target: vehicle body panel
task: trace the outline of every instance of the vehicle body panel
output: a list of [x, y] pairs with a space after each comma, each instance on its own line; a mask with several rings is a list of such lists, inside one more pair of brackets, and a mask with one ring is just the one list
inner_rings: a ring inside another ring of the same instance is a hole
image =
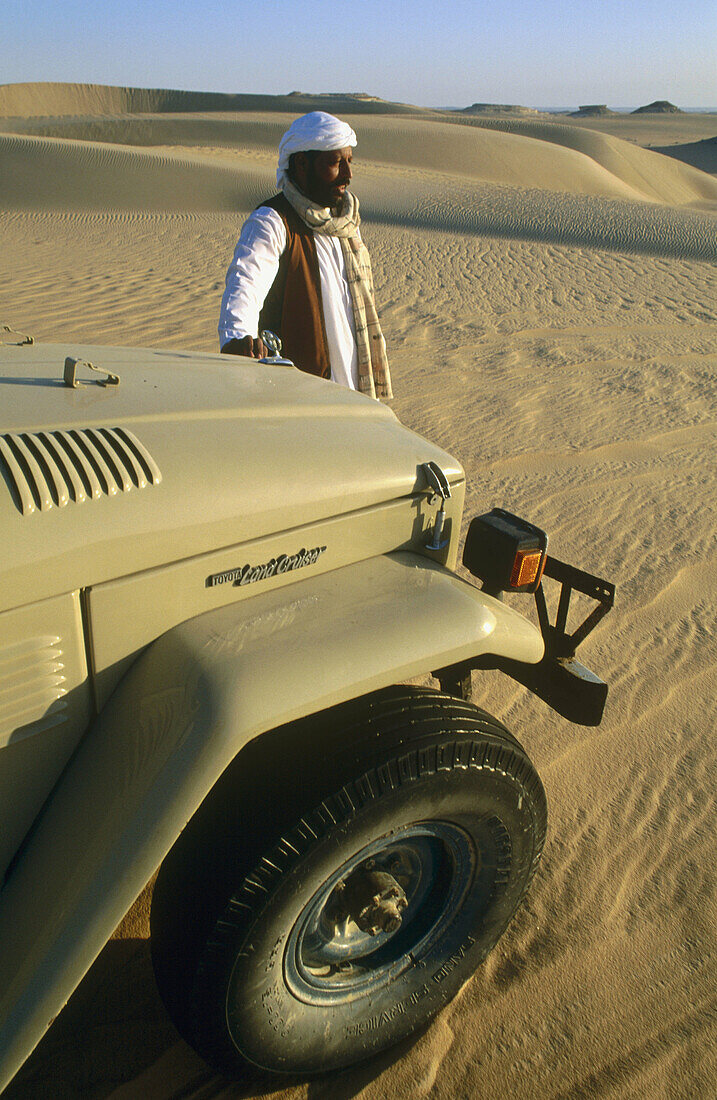
[[[441, 466], [452, 485], [464, 482], [464, 472], [456, 460], [403, 426], [385, 405], [290, 368], [264, 365], [227, 356], [83, 347], [74, 352], [120, 375], [119, 386], [104, 386], [91, 379], [74, 390], [61, 382], [65, 348], [49, 345], [42, 347], [0, 347], [0, 388], [14, 399], [3, 408], [0, 465], [0, 526], [3, 530], [5, 566], [0, 583], [0, 610], [94, 585], [427, 490], [419, 468], [431, 459]], [[119, 461], [114, 447], [124, 448], [125, 462]]]
[[92, 702], [86, 661], [79, 593], [74, 592], [0, 614], [0, 882], [9, 862], [87, 726], [92, 713]]
[[[295, 528], [273, 535], [94, 586], [87, 594], [88, 620], [92, 643], [96, 705], [100, 709], [140, 649], [180, 622], [213, 609], [286, 585], [294, 585], [306, 575], [314, 576], [375, 555], [399, 549], [418, 549], [428, 541], [437, 510], [422, 493]], [[252, 570], [303, 551], [318, 551], [317, 559], [299, 572], [278, 570], [256, 582], [251, 581]], [[464, 483], [457, 483], [446, 506], [445, 537], [460, 523], [464, 492]], [[447, 550], [425, 554], [441, 564], [446, 562]], [[222, 575], [228, 577], [225, 583], [209, 583]], [[235, 574], [249, 566], [241, 581]]]
[[486, 652], [529, 662], [539, 662], [544, 650], [540, 633], [518, 613], [416, 553], [400, 552], [358, 562], [211, 611], [178, 625], [148, 647], [125, 676], [85, 738], [44, 809], [0, 897], [0, 1048], [3, 1052], [0, 1087], [9, 1080], [51, 1022], [204, 797], [242, 746], [265, 730], [407, 678]]

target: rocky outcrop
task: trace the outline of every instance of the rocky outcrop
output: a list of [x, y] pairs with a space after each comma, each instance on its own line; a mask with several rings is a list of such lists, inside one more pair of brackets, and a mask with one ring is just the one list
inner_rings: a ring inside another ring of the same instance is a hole
[[648, 113], [683, 113], [680, 108], [665, 100], [659, 100], [644, 106], [639, 107], [632, 112], [633, 114]]
[[484, 115], [510, 115], [523, 117], [536, 116], [542, 114], [537, 108], [531, 108], [519, 105], [510, 105], [486, 103], [475, 103], [468, 107], [460, 109], [459, 113], [465, 114]]
[[570, 113], [570, 117], [602, 117], [614, 115], [616, 113], [604, 104], [591, 104], [589, 105], [580, 105], [578, 111]]

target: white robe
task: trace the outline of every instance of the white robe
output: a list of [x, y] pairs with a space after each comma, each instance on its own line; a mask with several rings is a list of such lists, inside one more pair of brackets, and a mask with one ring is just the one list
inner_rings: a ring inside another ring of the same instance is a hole
[[[233, 338], [240, 339], [247, 335], [258, 336], [258, 323], [260, 310], [278, 272], [279, 261], [287, 242], [286, 227], [280, 214], [270, 207], [260, 207], [252, 213], [244, 224], [227, 274], [219, 321], [220, 347]], [[345, 262], [339, 238], [323, 234], [314, 234], [319, 270], [327, 341], [332, 380], [351, 389], [358, 389], [358, 366], [352, 303], [346, 276]]]

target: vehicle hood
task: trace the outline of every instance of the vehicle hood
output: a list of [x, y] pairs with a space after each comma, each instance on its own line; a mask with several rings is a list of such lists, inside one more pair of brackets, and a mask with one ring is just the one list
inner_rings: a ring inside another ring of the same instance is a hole
[[[426, 488], [418, 467], [429, 461], [437, 462], [454, 485], [465, 476], [456, 460], [401, 425], [388, 406], [290, 367], [270, 366], [241, 358], [199, 353], [71, 345], [5, 345], [0, 348], [0, 517], [4, 548], [4, 578], [0, 585], [0, 609], [114, 578], [395, 499]], [[66, 357], [77, 359], [77, 388], [64, 384], [63, 375]], [[106, 384], [108, 373], [119, 377], [119, 384]]]

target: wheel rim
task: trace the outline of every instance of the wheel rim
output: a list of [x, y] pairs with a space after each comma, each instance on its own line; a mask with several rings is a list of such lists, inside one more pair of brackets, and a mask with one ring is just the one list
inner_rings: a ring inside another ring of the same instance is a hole
[[[356, 853], [326, 880], [301, 912], [290, 933], [284, 958], [285, 981], [296, 997], [311, 1005], [330, 1005], [376, 993], [409, 967], [421, 964], [438, 940], [447, 934], [478, 871], [478, 853], [467, 832], [452, 823], [428, 822], [414, 824], [386, 835]], [[347, 904], [344, 898], [372, 892], [374, 880], [389, 885], [390, 906], [396, 896], [401, 917], [395, 918], [395, 908], [383, 917], [382, 926], [374, 933], [364, 930], [369, 918], [357, 914], [361, 903]]]

